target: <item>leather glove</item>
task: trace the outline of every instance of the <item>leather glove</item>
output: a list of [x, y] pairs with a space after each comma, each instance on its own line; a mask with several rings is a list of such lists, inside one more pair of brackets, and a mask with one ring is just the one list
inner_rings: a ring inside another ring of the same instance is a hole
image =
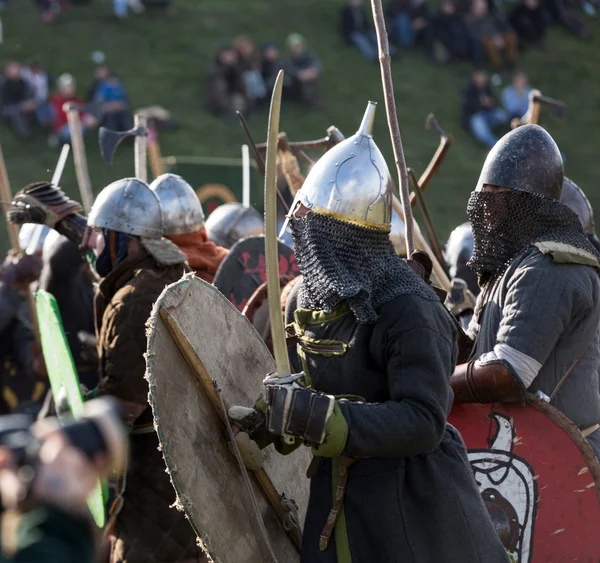
[[0, 280], [8, 286], [18, 290], [26, 287], [31, 283], [37, 280], [40, 276], [43, 264], [41, 258], [36, 255], [10, 252], [6, 258], [0, 270]]
[[476, 299], [472, 292], [468, 288], [467, 283], [463, 280], [459, 278], [454, 278], [452, 281], [452, 285], [451, 290], [446, 299], [445, 304], [449, 311], [457, 318], [458, 318], [465, 313], [473, 311], [476, 303]]
[[334, 410], [335, 400], [334, 396], [318, 393], [298, 384], [305, 374], [297, 374], [284, 378], [274, 377], [266, 378], [264, 382], [267, 390], [267, 430], [276, 436], [289, 437], [297, 437], [308, 443], [317, 445], [324, 443], [326, 436], [326, 425]]

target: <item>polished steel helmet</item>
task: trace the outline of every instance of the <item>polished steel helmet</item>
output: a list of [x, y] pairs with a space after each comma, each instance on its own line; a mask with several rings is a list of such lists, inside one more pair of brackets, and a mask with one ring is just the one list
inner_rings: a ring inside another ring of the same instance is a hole
[[565, 177], [563, 184], [563, 189], [561, 198], [561, 202], [573, 210], [578, 216], [586, 235], [591, 236], [595, 235], [595, 221], [592, 207], [588, 199], [581, 188], [571, 180]]
[[453, 230], [448, 239], [445, 248], [444, 256], [449, 268], [450, 276], [453, 278], [457, 276], [457, 269], [462, 265], [466, 265], [469, 260], [472, 256], [474, 251], [474, 241], [471, 223], [467, 222], [460, 225]]
[[103, 189], [97, 197], [88, 216], [88, 227], [107, 229], [145, 238], [162, 238], [162, 214], [159, 198], [146, 183], [136, 178], [125, 178], [112, 183]]
[[209, 239], [219, 246], [226, 248], [231, 248], [236, 242], [245, 237], [261, 235], [264, 233], [264, 226], [263, 219], [259, 212], [252, 208], [245, 207], [240, 203], [235, 202], [223, 204], [213, 211], [206, 221], [206, 230]]
[[378, 229], [389, 232], [391, 227], [391, 210], [392, 192], [390, 174], [384, 158], [372, 137], [376, 103], [369, 102], [360, 127], [356, 134], [334, 146], [319, 159], [306, 178], [302, 188], [298, 191], [289, 213], [295, 212], [299, 202], [316, 213], [330, 216], [336, 219], [365, 227]]
[[497, 142], [489, 153], [485, 161], [476, 189], [481, 190], [486, 184], [495, 186], [511, 188], [545, 196], [560, 201], [564, 176], [563, 163], [560, 151], [552, 137], [541, 127], [537, 125], [524, 125], [508, 133]]
[[389, 236], [397, 254], [404, 256], [406, 255], [405, 223], [395, 210], [392, 210], [391, 221], [391, 228]]
[[200, 202], [192, 187], [181, 177], [174, 174], [169, 173], [158, 176], [150, 185], [150, 189], [156, 193], [160, 201], [163, 219], [164, 236], [189, 233], [197, 231], [204, 227], [205, 216]]

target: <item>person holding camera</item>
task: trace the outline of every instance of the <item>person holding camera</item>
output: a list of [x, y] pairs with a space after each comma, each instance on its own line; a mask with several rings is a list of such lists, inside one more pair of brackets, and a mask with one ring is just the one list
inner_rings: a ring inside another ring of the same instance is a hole
[[86, 502], [101, 477], [124, 469], [127, 456], [127, 437], [115, 403], [100, 398], [86, 404], [86, 415], [78, 421], [67, 421], [62, 428], [57, 419], [45, 419], [30, 427], [31, 418], [21, 415], [0, 417], [0, 494], [5, 508], [0, 563], [91, 563], [96, 560], [96, 531], [90, 518]]

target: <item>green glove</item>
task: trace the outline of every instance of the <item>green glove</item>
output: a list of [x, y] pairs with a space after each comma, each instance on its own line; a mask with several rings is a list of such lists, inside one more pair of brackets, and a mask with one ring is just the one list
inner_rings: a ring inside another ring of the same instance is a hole
[[325, 439], [323, 443], [317, 446], [312, 446], [312, 451], [315, 456], [332, 458], [339, 457], [342, 453], [346, 445], [348, 433], [348, 424], [337, 402], [334, 405], [333, 412], [326, 423], [325, 430]]

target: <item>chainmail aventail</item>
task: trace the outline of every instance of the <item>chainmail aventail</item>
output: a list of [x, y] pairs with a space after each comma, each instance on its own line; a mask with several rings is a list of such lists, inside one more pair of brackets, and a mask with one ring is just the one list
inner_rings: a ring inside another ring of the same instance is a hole
[[415, 294], [427, 299], [438, 300], [437, 294], [397, 255], [387, 233], [355, 225], [310, 211], [304, 218], [292, 218], [291, 225], [296, 258], [303, 276], [303, 281], [298, 295], [300, 307], [316, 310], [333, 311], [342, 301], [347, 301], [359, 323], [375, 323], [379, 317], [378, 310], [382, 305], [403, 294]]
[[467, 212], [472, 226], [474, 238], [474, 253], [467, 265], [478, 274], [480, 285], [504, 273], [514, 259], [532, 245], [538, 242], [549, 241], [561, 243], [583, 250], [599, 258], [600, 254], [586, 236], [576, 213], [559, 201], [537, 194], [512, 189], [504, 192], [488, 192], [478, 191], [472, 192], [468, 205]]

